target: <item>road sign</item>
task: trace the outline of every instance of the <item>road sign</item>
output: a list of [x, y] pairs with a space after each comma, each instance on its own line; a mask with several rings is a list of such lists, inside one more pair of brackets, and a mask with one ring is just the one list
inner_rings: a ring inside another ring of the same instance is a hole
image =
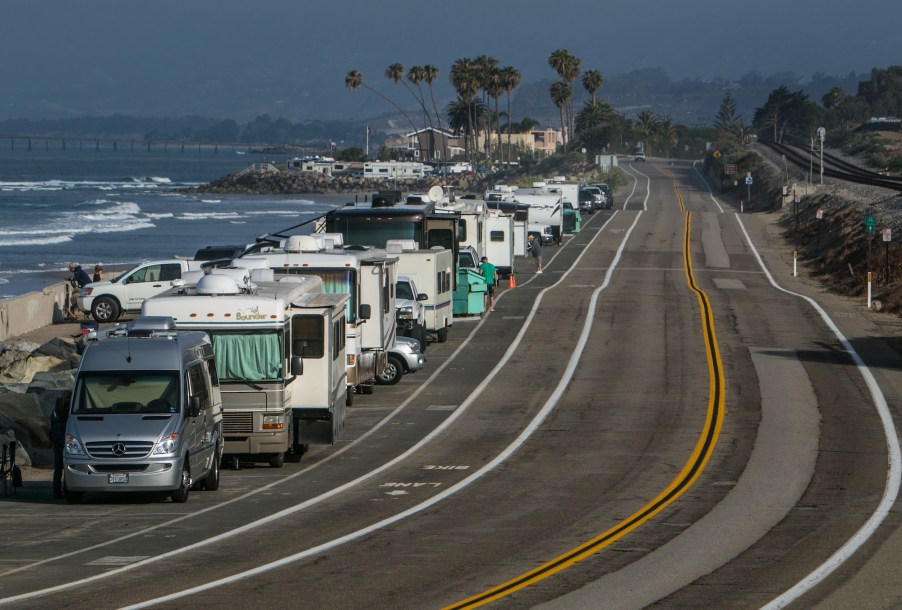
[[745, 179], [745, 184], [747, 185], [751, 185], [753, 184], [753, 180], [752, 176], [747, 176]]
[[865, 223], [866, 231], [872, 234], [875, 230], [876, 225], [876, 221], [875, 217], [865, 217]]
[[724, 173], [727, 175], [734, 175], [738, 173], [738, 169], [737, 164], [725, 164], [724, 167]]
[[891, 230], [890, 228], [886, 228], [882, 230], [882, 240], [885, 242], [891, 242]]
[[823, 210], [819, 208], [819, 209], [816, 210], [816, 218], [819, 220], [823, 219]]

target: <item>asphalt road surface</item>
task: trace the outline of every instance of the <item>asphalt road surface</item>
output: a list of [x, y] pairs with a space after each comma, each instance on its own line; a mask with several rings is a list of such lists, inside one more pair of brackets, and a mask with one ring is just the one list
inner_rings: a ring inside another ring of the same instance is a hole
[[901, 327], [896, 320], [869, 312], [861, 302], [829, 296], [810, 279], [793, 276], [790, 253], [770, 218], [740, 215], [710, 194], [696, 163], [652, 161], [625, 165], [632, 181], [617, 193], [618, 209], [588, 216], [581, 232], [546, 250], [543, 275], [533, 275], [531, 261], [521, 262], [516, 288], [501, 290], [495, 312], [478, 319], [456, 320], [447, 343], [429, 345], [426, 369], [355, 400], [343, 438], [332, 447], [314, 447], [299, 461], [278, 469], [246, 464], [224, 472], [219, 492], [194, 491], [186, 505], [149, 497], [88, 496], [82, 506], [21, 501], [1, 503], [3, 553], [0, 557], [0, 604], [18, 608], [159, 606], [163, 607], [464, 608], [482, 605], [507, 608], [747, 608], [767, 606], [886, 608], [902, 606], [902, 585], [896, 576], [902, 544], [895, 504], [899, 464], [895, 421], [900, 404], [900, 356], [891, 346]]

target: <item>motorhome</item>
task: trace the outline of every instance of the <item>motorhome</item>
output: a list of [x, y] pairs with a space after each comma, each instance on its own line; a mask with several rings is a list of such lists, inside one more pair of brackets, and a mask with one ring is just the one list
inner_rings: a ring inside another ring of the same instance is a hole
[[447, 340], [449, 330], [453, 324], [453, 298], [455, 264], [452, 250], [438, 246], [430, 249], [418, 249], [414, 240], [389, 240], [386, 245], [386, 252], [393, 257], [397, 257], [399, 274], [412, 280], [418, 291], [427, 297], [421, 302], [424, 307], [425, 330], [436, 337], [440, 343]]
[[[385, 250], [363, 246], [343, 246], [341, 234], [287, 235], [273, 233], [261, 239], [257, 251], [232, 261], [235, 267], [271, 269], [277, 277], [285, 275], [315, 275], [322, 279], [324, 293], [349, 295], [346, 307], [346, 362], [348, 386], [357, 392], [368, 394], [372, 392], [377, 374], [383, 371], [387, 362], [387, 351], [395, 344], [396, 328], [395, 284], [397, 276], [397, 259], [386, 255]], [[352, 403], [354, 391], [347, 394], [347, 405]]]
[[222, 411], [218, 374], [211, 341], [205, 333], [176, 331], [172, 319], [165, 318], [138, 318], [130, 329], [117, 328], [95, 337], [87, 344], [78, 366], [67, 425], [64, 452], [64, 491], [67, 502], [80, 503], [85, 492], [167, 492], [174, 502], [185, 502], [192, 487], [216, 490], [219, 486], [219, 467], [223, 450]]
[[255, 269], [252, 283], [247, 269], [215, 269], [199, 279], [195, 285], [178, 286], [144, 302], [143, 315], [170, 315], [178, 328], [202, 330], [210, 336], [217, 360], [224, 407], [223, 434], [226, 454], [269, 462], [270, 466], [282, 467], [287, 451], [300, 455], [310, 443], [333, 444], [344, 424], [348, 387], [347, 383], [345, 341], [346, 294], [324, 294], [324, 283], [320, 277], [299, 275], [275, 279], [272, 270]]
[[418, 162], [375, 162], [365, 162], [363, 170], [363, 178], [368, 179], [416, 179], [423, 178], [428, 168], [425, 164]]

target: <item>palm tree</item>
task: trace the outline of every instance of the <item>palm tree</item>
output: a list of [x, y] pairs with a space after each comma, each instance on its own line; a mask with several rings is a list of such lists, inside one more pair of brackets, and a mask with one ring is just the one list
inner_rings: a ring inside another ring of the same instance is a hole
[[507, 157], [509, 163], [511, 160], [511, 94], [514, 89], [518, 87], [521, 79], [521, 74], [517, 69], [511, 66], [508, 66], [501, 69], [501, 83], [507, 95], [507, 113], [508, 117], [507, 134]]
[[416, 127], [414, 123], [404, 110], [393, 101], [385, 95], [369, 86], [363, 82], [363, 76], [359, 71], [353, 70], [348, 72], [345, 79], [345, 84], [348, 89], [353, 91], [362, 87], [378, 95], [393, 106], [396, 109], [408, 120], [415, 131], [416, 131]]
[[[389, 65], [385, 72], [386, 78], [393, 81], [396, 85], [400, 83], [403, 84], [410, 94], [421, 104], [420, 100], [404, 79], [405, 71], [403, 64], [399, 63], [394, 63]], [[418, 133], [419, 130], [415, 127], [413, 131], [417, 142], [417, 149], [422, 159], [423, 153], [420, 143], [420, 139]], [[424, 121], [423, 130], [426, 126]]]
[[579, 75], [581, 67], [581, 60], [574, 56], [565, 49], [559, 49], [551, 53], [548, 59], [548, 63], [557, 73], [560, 77], [570, 85], [571, 94], [567, 104], [567, 111], [569, 131], [572, 136], [573, 128], [573, 118], [572, 95], [573, 84]]
[[562, 130], [564, 151], [566, 152], [568, 140], [567, 135], [567, 130], [565, 120], [565, 109], [572, 97], [572, 88], [567, 82], [561, 81], [557, 81], [551, 85], [549, 90], [552, 100], [559, 109], [561, 117]]
[[434, 158], [435, 146], [435, 131], [431, 116], [428, 112], [425, 103], [425, 98], [420, 83], [424, 77], [424, 71], [422, 67], [418, 66], [412, 66], [407, 73], [407, 80], [418, 87], [415, 96], [422, 109], [424, 118], [424, 130], [427, 122], [431, 128], [432, 137], [430, 138], [429, 149], [428, 151], [430, 159]]
[[575, 118], [576, 134], [582, 134], [590, 130], [601, 126], [612, 118], [614, 114], [613, 108], [608, 104], [604, 102], [592, 101], [588, 101], [584, 105]]
[[[471, 58], [460, 58], [452, 64], [449, 77], [458, 94], [458, 98], [463, 102], [463, 106], [467, 112], [473, 111], [473, 104], [471, 103], [478, 93], [479, 85], [476, 75], [476, 66]], [[474, 116], [469, 116], [466, 122], [465, 139], [465, 150], [468, 160], [470, 160], [470, 139], [474, 129]]]
[[[484, 106], [488, 111], [488, 97], [490, 97], [490, 90], [493, 86], [494, 73], [498, 68], [498, 60], [486, 55], [481, 55], [474, 60], [476, 68], [476, 76], [479, 83], [479, 87], [483, 93], [483, 98]], [[487, 129], [484, 141], [484, 156], [488, 161], [490, 146], [490, 136]], [[477, 121], [477, 130], [479, 126], [479, 121]], [[487, 124], [491, 125], [490, 119]]]
[[671, 152], [678, 142], [678, 133], [671, 117], [669, 116], [663, 116], [658, 122], [656, 130], [662, 139], [670, 145]]
[[645, 141], [645, 145], [644, 152], [648, 155], [650, 151], [650, 147], [647, 146], [650, 140], [656, 132], [657, 124], [657, 118], [653, 112], [648, 110], [645, 110], [637, 113], [637, 125], [640, 132], [644, 135]]
[[489, 95], [495, 101], [495, 110], [494, 114], [497, 136], [498, 156], [499, 168], [503, 162], [502, 154], [501, 129], [499, 107], [499, 98], [504, 92], [504, 87], [502, 81], [502, 74], [500, 69], [496, 68], [490, 72], [487, 82], [487, 91]]
[[[439, 129], [443, 131], [441, 116], [437, 107], [432, 86], [438, 77], [439, 71], [437, 67], [428, 63], [422, 69], [422, 80], [427, 83], [429, 90], [432, 103]], [[447, 137], [442, 133], [442, 139], [443, 161], [447, 162], [448, 158], [448, 146]]]
[[474, 119], [484, 114], [485, 110], [484, 103], [474, 96], [469, 98], [459, 95], [456, 100], [448, 104], [447, 109], [447, 115], [449, 119], [449, 126], [454, 134], [465, 134], [465, 148], [467, 148], [467, 159], [470, 160], [468, 147], [470, 143], [470, 139], [466, 136], [475, 130]]
[[583, 74], [582, 81], [583, 86], [591, 96], [591, 100], [593, 104], [596, 102], [596, 94], [603, 84], [604, 80], [603, 74], [599, 70], [590, 69]]

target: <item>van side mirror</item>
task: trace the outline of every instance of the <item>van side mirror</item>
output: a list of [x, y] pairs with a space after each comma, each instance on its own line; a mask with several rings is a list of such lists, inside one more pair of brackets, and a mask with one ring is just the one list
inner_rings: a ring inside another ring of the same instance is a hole
[[296, 376], [303, 375], [303, 359], [299, 356], [292, 356], [290, 359], [290, 371], [291, 375]]
[[418, 293], [417, 296], [416, 300], [419, 301], [425, 301], [429, 298], [427, 294], [425, 293]]
[[193, 418], [199, 416], [201, 411], [201, 404], [200, 397], [196, 396], [190, 396], [188, 402], [188, 416]]
[[371, 318], [371, 305], [367, 304], [361, 304], [359, 307], [359, 317], [362, 319], [367, 320]]

